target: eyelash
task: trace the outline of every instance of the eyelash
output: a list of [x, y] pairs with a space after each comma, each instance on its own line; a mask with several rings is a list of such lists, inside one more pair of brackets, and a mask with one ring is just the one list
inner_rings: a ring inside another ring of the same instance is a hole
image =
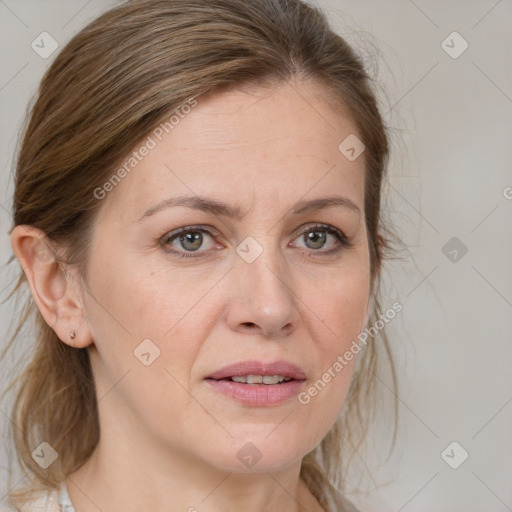
[[[306, 233], [314, 231], [324, 231], [335, 236], [338, 242], [336, 247], [327, 251], [315, 250], [310, 250], [316, 254], [326, 256], [334, 255], [340, 252], [344, 249], [352, 247], [354, 245], [346, 236], [343, 232], [332, 226], [324, 224], [314, 224], [304, 229], [296, 238], [298, 238]], [[197, 225], [193, 226], [188, 226], [180, 228], [163, 236], [160, 240], [160, 244], [164, 247], [174, 240], [179, 234], [197, 232], [206, 233], [213, 238], [219, 234], [206, 225]], [[201, 257], [201, 253], [204, 253], [208, 251], [180, 251], [163, 249], [168, 253], [176, 257], [184, 259]]]

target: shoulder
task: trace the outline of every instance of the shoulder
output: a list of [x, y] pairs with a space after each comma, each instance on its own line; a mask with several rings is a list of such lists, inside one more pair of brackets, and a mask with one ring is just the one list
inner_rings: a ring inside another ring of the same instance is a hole
[[2, 502], [0, 506], [0, 512], [60, 512], [59, 499], [59, 493], [57, 489], [46, 490], [40, 490], [32, 493], [31, 497], [23, 500], [19, 499], [13, 499]]

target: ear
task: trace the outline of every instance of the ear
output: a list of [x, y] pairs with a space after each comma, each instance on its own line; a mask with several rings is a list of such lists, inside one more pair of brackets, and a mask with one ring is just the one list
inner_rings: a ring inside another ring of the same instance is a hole
[[56, 256], [55, 248], [43, 231], [32, 226], [24, 225], [19, 225], [14, 227], [11, 234], [11, 243], [13, 251], [24, 271], [34, 300], [38, 308], [46, 322], [63, 342], [75, 348], [83, 348], [93, 343], [91, 332], [87, 324], [82, 299], [82, 288], [77, 279], [61, 262], [56, 261]]

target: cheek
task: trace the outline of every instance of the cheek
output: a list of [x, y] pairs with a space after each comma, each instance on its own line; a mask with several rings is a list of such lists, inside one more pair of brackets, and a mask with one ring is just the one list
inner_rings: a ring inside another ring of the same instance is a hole
[[[204, 323], [197, 320], [202, 304], [201, 297], [208, 292], [208, 283], [194, 279], [186, 279], [182, 272], [158, 272], [144, 269], [142, 264], [127, 259], [109, 257], [106, 264], [98, 264], [101, 260], [101, 254], [97, 253], [96, 261], [91, 261], [89, 285], [94, 297], [90, 302], [90, 324], [98, 354], [95, 358], [95, 375], [99, 396], [108, 395], [110, 400], [103, 403], [103, 408], [111, 406], [114, 395], [109, 392], [114, 386], [120, 400], [130, 404], [131, 409], [143, 417], [164, 417], [179, 404], [181, 408], [194, 407], [183, 387], [187, 387], [190, 371], [204, 335]], [[146, 367], [142, 361], [144, 353], [149, 353], [150, 364]]]
[[316, 373], [305, 392], [301, 403], [323, 413], [319, 415], [323, 420], [325, 426], [330, 428], [343, 404], [351, 382], [359, 351], [357, 338], [364, 326], [369, 295], [369, 275], [364, 265], [350, 267], [351, 271], [340, 272], [322, 287], [317, 287], [311, 296], [308, 306], [313, 313], [308, 313], [315, 333], [312, 337], [315, 341], [319, 362]]
[[309, 290], [308, 299], [304, 301], [316, 315], [319, 328], [323, 329], [324, 335], [316, 337], [322, 345], [322, 353], [329, 354], [341, 350], [355, 338], [364, 326], [369, 295], [369, 273], [364, 265], [341, 269], [328, 280], [324, 280], [321, 285]]
[[349, 282], [345, 282], [339, 289], [331, 293], [329, 297], [329, 302], [325, 303], [326, 317], [326, 322], [330, 325], [340, 344], [337, 348], [342, 348], [348, 341], [353, 339], [358, 335], [362, 328], [366, 315], [366, 310], [369, 297], [369, 281], [366, 279], [356, 279], [351, 277]]
[[151, 340], [160, 352], [154, 363], [163, 368], [167, 368], [182, 379], [186, 379], [201, 344], [217, 317], [215, 306], [211, 301], [210, 292], [222, 274], [190, 269], [185, 273], [178, 268], [152, 267], [141, 265], [141, 258], [105, 256], [98, 252], [95, 260], [91, 262], [90, 287], [94, 292], [94, 300], [90, 301], [92, 309], [91, 321], [94, 338], [104, 364], [109, 366], [109, 372], [113, 378], [121, 372], [140, 365], [133, 355], [143, 340]]

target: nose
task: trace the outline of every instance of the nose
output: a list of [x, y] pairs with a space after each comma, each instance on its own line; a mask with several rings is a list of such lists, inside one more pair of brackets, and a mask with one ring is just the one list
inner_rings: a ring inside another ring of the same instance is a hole
[[232, 290], [226, 318], [229, 327], [234, 331], [247, 334], [257, 334], [271, 338], [279, 338], [289, 335], [298, 325], [299, 313], [296, 307], [297, 297], [290, 283], [290, 277], [275, 253], [269, 250], [264, 252], [254, 261], [250, 264], [238, 257], [231, 275], [232, 283]]

